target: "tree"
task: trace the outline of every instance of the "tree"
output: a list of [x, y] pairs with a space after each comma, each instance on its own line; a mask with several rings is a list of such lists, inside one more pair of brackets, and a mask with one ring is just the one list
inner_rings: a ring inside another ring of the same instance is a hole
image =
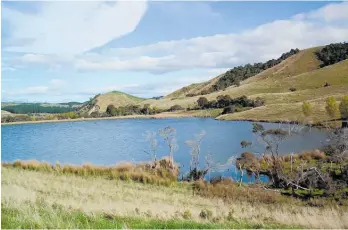
[[342, 119], [348, 119], [348, 95], [346, 95], [340, 103], [339, 108]]
[[142, 108], [140, 112], [141, 112], [141, 113], [146, 115], [151, 114], [152, 110], [151, 112], [150, 104], [145, 104], [143, 108]]
[[230, 104], [232, 100], [232, 98], [228, 95], [221, 95], [217, 97], [218, 106], [222, 108], [227, 106], [230, 105]]
[[312, 113], [312, 106], [309, 102], [305, 101], [304, 101], [302, 105], [302, 111], [305, 117], [309, 117]]
[[157, 151], [158, 145], [157, 134], [156, 132], [146, 131], [146, 133], [144, 135], [146, 139], [146, 140], [150, 146], [150, 151], [144, 150], [142, 150], [150, 156], [154, 166], [155, 168], [157, 164]]
[[118, 115], [117, 114], [117, 110], [114, 105], [111, 104], [107, 106], [106, 113], [112, 116]]
[[163, 138], [166, 144], [168, 145], [169, 149], [169, 160], [172, 167], [174, 166], [174, 162], [173, 157], [174, 152], [178, 149], [178, 147], [176, 139], [176, 129], [170, 126], [168, 126], [163, 129], [160, 129], [158, 132]]
[[339, 109], [335, 98], [333, 97], [328, 97], [326, 101], [326, 106], [325, 108], [328, 115], [332, 118], [333, 118], [337, 117], [339, 113]]
[[195, 135], [195, 139], [193, 140], [189, 140], [185, 141], [185, 143], [190, 149], [191, 160], [190, 165], [190, 170], [197, 169], [195, 170], [199, 170], [199, 166], [200, 148], [201, 142], [205, 135], [206, 134], [205, 131], [202, 131], [202, 132]]
[[200, 97], [197, 101], [198, 106], [201, 108], [203, 108], [207, 105], [208, 105], [209, 102], [207, 98], [205, 97]]

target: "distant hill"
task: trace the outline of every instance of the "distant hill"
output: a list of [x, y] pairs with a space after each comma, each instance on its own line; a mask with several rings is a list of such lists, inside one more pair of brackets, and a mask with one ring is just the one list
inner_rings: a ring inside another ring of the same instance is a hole
[[1, 106], [2, 110], [15, 114], [19, 114], [40, 113], [61, 113], [74, 111], [76, 110], [84, 104], [79, 102], [56, 103], [26, 103], [10, 102], [6, 102], [1, 104], [3, 105]]
[[86, 112], [90, 113], [94, 111], [105, 112], [108, 105], [113, 105], [116, 107], [128, 105], [135, 105], [140, 103], [145, 100], [144, 98], [140, 98], [129, 94], [118, 91], [113, 91], [103, 94], [101, 94], [97, 95], [83, 106], [80, 110], [80, 112]]

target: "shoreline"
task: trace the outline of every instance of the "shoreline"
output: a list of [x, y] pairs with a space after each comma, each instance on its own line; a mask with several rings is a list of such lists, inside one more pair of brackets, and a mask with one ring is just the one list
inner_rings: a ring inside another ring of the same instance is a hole
[[198, 116], [187, 114], [157, 114], [155, 115], [134, 115], [120, 116], [108, 117], [88, 118], [67, 119], [59, 120], [49, 120], [29, 121], [9, 122], [5, 123], [1, 123], [1, 126], [13, 125], [30, 124], [52, 123], [69, 122], [91, 121], [103, 120], [107, 120], [128, 119], [156, 119], [177, 118], [181, 118], [200, 117], [204, 117], [202, 116]]
[[[232, 121], [253, 122], [272, 123], [301, 124], [301, 122], [296, 120], [291, 121], [287, 120], [283, 120], [261, 119], [247, 119], [249, 118], [241, 119], [224, 119], [218, 118], [222, 115], [216, 117], [197, 114], [183, 113], [174, 113], [166, 112], [168, 113], [163, 113], [152, 115], [134, 115], [120, 116], [108, 117], [86, 118], [69, 119], [57, 120], [49, 120], [29, 121], [9, 122], [5, 123], [1, 123], [1, 126], [15, 125], [30, 124], [55, 123], [66, 122], [73, 122], [90, 121], [107, 120], [130, 119], [158, 119], [179, 118], [210, 118], [214, 119], [218, 121]], [[324, 126], [320, 123], [315, 123], [317, 124], [312, 124], [312, 127], [317, 127], [319, 128]], [[333, 122], [332, 120], [328, 122]]]

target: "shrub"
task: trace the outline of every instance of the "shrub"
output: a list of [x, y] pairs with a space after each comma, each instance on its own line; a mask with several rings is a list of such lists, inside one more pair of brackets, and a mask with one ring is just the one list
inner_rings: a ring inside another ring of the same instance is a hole
[[212, 213], [213, 212], [209, 210], [205, 208], [206, 209], [202, 209], [199, 215], [202, 219], [211, 219], [213, 215]]
[[192, 218], [192, 214], [191, 213], [189, 210], [185, 210], [182, 216], [184, 219], [191, 219]]
[[340, 103], [339, 108], [341, 116], [344, 119], [348, 119], [348, 95], [346, 95]]
[[201, 108], [205, 108], [208, 104], [208, 99], [204, 97], [200, 97], [197, 101], [198, 106]]
[[225, 114], [232, 113], [236, 112], [236, 107], [233, 105], [229, 106], [228, 106], [223, 109], [222, 114]]
[[175, 105], [171, 106], [168, 110], [168, 111], [172, 111], [183, 110], [184, 108], [182, 106], [178, 105]]
[[312, 106], [309, 102], [305, 101], [304, 101], [302, 105], [302, 109], [303, 113], [305, 116], [306, 117], [310, 116], [312, 113]]
[[326, 101], [326, 106], [325, 108], [327, 113], [331, 118], [335, 118], [338, 114], [339, 113], [339, 109], [335, 98], [333, 97], [328, 97]]
[[315, 152], [305, 152], [301, 154], [299, 154], [299, 157], [300, 159], [309, 161], [313, 159], [315, 160], [319, 160], [327, 158], [326, 157], [326, 156], [323, 152], [317, 151], [313, 151]]

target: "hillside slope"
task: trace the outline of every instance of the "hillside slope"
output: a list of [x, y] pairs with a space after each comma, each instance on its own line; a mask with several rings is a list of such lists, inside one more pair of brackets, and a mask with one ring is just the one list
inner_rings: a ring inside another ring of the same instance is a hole
[[[319, 105], [314, 107], [314, 115], [316, 119], [326, 119], [324, 109], [325, 99], [329, 96], [335, 96], [339, 100], [343, 95], [348, 94], [348, 60], [342, 61], [333, 65], [322, 68], [320, 68], [321, 62], [316, 58], [315, 53], [322, 47], [316, 47], [309, 49], [303, 50], [281, 62], [281, 63], [241, 82], [239, 87], [232, 86], [220, 91], [204, 95], [208, 100], [213, 100], [220, 95], [229, 95], [233, 98], [245, 95], [251, 98], [262, 97], [265, 101], [265, 106], [243, 112], [225, 115], [218, 118], [220, 119], [269, 120], [287, 119], [294, 120], [302, 119], [301, 115], [299, 118], [290, 117], [284, 110], [295, 114], [301, 112], [301, 104], [304, 100], [308, 100]], [[175, 98], [169, 97], [159, 100], [147, 100], [143, 102], [165, 109], [177, 104], [187, 108], [193, 106], [201, 95], [192, 97], [185, 97], [181, 94], [181, 98]], [[205, 84], [209, 84], [211, 81], [198, 85], [194, 88], [198, 88]], [[327, 81], [331, 85], [328, 87], [323, 87]], [[294, 92], [289, 89], [291, 88], [297, 89]]]
[[106, 111], [108, 105], [113, 105], [116, 107], [122, 106], [139, 104], [141, 102], [145, 100], [145, 99], [137, 97], [136, 97], [132, 95], [117, 91], [113, 91], [107, 93], [98, 95], [95, 97], [83, 107], [80, 111], [81, 112], [88, 112], [89, 114], [95, 111], [104, 112]]

